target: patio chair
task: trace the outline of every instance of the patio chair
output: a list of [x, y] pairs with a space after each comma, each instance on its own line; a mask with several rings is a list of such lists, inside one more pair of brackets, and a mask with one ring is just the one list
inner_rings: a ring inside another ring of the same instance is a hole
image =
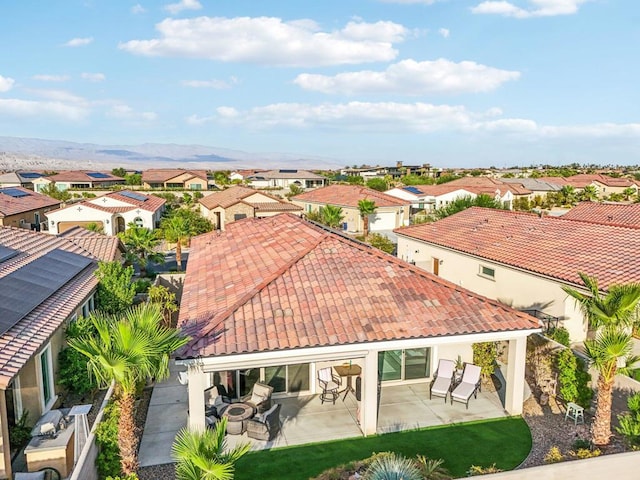
[[454, 400], [466, 404], [466, 408], [468, 409], [468, 404], [472, 395], [477, 399], [477, 393], [481, 388], [481, 368], [475, 364], [466, 363], [465, 365], [460, 383], [453, 389], [450, 396], [452, 405]]
[[25, 473], [21, 472], [15, 473], [14, 480], [61, 480], [61, 475], [58, 470], [52, 467], [45, 467], [36, 472]]
[[242, 402], [246, 403], [254, 407], [254, 411], [257, 413], [263, 413], [271, 408], [271, 396], [273, 391], [273, 387], [262, 383], [256, 382], [253, 387], [251, 393], [241, 398]]
[[280, 416], [281, 404], [276, 404], [265, 412], [257, 415], [248, 421], [247, 426], [247, 434], [249, 438], [266, 441], [271, 441], [277, 434], [280, 430]]
[[327, 367], [318, 370], [318, 382], [322, 389], [320, 396], [321, 404], [327, 401], [331, 400], [334, 405], [339, 395], [339, 391], [341, 384], [341, 378], [333, 373], [332, 367]]
[[213, 386], [204, 390], [205, 400], [205, 416], [220, 418], [226, 409], [231, 404], [231, 400], [223, 395], [219, 394], [219, 390], [217, 386]]
[[444, 359], [440, 359], [437, 370], [434, 374], [434, 378], [431, 383], [429, 391], [430, 395], [430, 399], [434, 396], [443, 397], [446, 404], [446, 398], [451, 389], [455, 367], [455, 361]]

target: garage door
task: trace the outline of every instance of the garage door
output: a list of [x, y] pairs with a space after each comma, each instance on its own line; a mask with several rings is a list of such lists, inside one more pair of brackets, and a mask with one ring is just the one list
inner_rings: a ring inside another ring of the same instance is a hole
[[371, 215], [369, 221], [369, 227], [370, 231], [392, 230], [392, 229], [396, 228], [396, 212], [385, 212], [383, 213], [376, 213], [375, 215]]

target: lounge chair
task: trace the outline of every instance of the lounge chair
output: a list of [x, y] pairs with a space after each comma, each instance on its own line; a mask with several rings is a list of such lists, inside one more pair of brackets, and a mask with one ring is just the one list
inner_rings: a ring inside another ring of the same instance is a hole
[[429, 391], [430, 393], [430, 399], [434, 396], [443, 397], [446, 404], [446, 398], [451, 388], [454, 374], [455, 362], [451, 360], [441, 359], [440, 358], [437, 370], [434, 374], [434, 378], [431, 383]]
[[318, 382], [322, 389], [322, 391], [320, 395], [321, 403], [325, 401], [331, 400], [334, 405], [339, 395], [339, 389], [341, 385], [341, 378], [333, 373], [332, 367], [327, 367], [318, 370]]
[[468, 409], [469, 398], [470, 399], [472, 395], [477, 399], [477, 393], [481, 388], [481, 367], [468, 363], [465, 365], [460, 383], [455, 386], [450, 395], [452, 405], [454, 400], [466, 404], [466, 408]]
[[266, 441], [272, 440], [280, 430], [280, 414], [281, 404], [275, 404], [275, 405], [262, 414], [258, 414], [247, 422], [247, 434], [249, 438]]
[[272, 386], [257, 382], [256, 382], [252, 388], [251, 393], [241, 398], [242, 402], [246, 403], [254, 407], [254, 413], [263, 413], [271, 408], [271, 396], [274, 389]]

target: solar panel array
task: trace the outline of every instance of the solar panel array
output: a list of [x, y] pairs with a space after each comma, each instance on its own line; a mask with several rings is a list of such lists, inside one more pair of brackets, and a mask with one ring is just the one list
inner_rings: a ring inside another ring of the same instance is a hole
[[24, 191], [16, 188], [14, 188], [8, 187], [10, 188], [6, 188], [0, 189], [0, 193], [5, 194], [12, 197], [17, 198], [25, 197], [30, 195], [30, 193]]
[[299, 171], [296, 169], [281, 169], [280, 168], [279, 173], [296, 173]]
[[418, 195], [422, 194], [422, 193], [418, 188], [410, 186], [402, 188], [407, 191]]
[[11, 248], [0, 245], [0, 263], [1, 263], [15, 256], [20, 252]]
[[119, 194], [128, 198], [143, 202], [148, 200], [148, 197], [144, 195], [129, 191], [120, 191]]
[[6, 332], [48, 298], [92, 263], [92, 259], [76, 254], [57, 249], [48, 253], [0, 279], [0, 335]]
[[100, 172], [90, 172], [86, 174], [88, 175], [87, 176], [98, 179], [103, 179], [110, 178], [110, 175], [105, 174]]
[[26, 179], [32, 179], [39, 178], [43, 176], [44, 175], [39, 173], [33, 172], [19, 172], [19, 176], [20, 176]]

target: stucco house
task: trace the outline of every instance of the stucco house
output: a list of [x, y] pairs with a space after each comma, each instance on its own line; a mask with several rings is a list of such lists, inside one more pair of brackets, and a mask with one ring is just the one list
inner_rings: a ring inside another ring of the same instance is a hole
[[200, 211], [203, 216], [211, 220], [215, 229], [224, 230], [227, 224], [245, 218], [264, 218], [287, 212], [302, 215], [302, 207], [263, 192], [250, 188], [239, 186], [234, 186], [222, 191], [207, 195], [199, 200]]
[[440, 358], [472, 360], [472, 343], [487, 341], [501, 341], [508, 345], [504, 410], [515, 415], [522, 412], [527, 335], [539, 330], [538, 321], [532, 317], [464, 289], [342, 234], [322, 228], [293, 215], [282, 214], [268, 219], [246, 219], [230, 224], [224, 232], [211, 232], [192, 239], [178, 324], [192, 341], [176, 354], [176, 362], [188, 368], [189, 428], [202, 429], [205, 424], [204, 390], [212, 385], [221, 386], [234, 398], [247, 393], [257, 381], [273, 385], [275, 397], [300, 397], [304, 403], [321, 390], [316, 378], [319, 368], [347, 362], [358, 365], [362, 370], [361, 432], [366, 436], [377, 432], [379, 389], [393, 385], [429, 382]]
[[503, 204], [511, 204], [513, 199], [511, 191], [507, 190], [502, 193], [491, 189], [470, 186], [468, 187], [462, 187], [446, 183], [438, 185], [422, 185], [398, 187], [389, 190], [384, 193], [402, 199], [411, 201], [411, 212], [416, 213], [420, 211], [425, 211], [430, 212], [448, 205], [452, 202], [460, 198], [467, 197], [475, 198], [481, 194], [488, 195]]
[[520, 310], [536, 311], [540, 317], [549, 318], [568, 329], [573, 342], [581, 342], [587, 337], [588, 325], [575, 301], [562, 290], [563, 285], [579, 289], [583, 288], [578, 271], [597, 277], [601, 288], [604, 292], [611, 284], [640, 281], [640, 265], [637, 261], [638, 229], [570, 220], [561, 217], [539, 216], [534, 214], [474, 207], [430, 224], [415, 225], [395, 230], [398, 237], [398, 257], [460, 286]]
[[33, 180], [44, 176], [42, 173], [30, 171], [18, 171], [0, 174], [0, 188], [9, 187], [22, 187], [34, 190]]
[[79, 189], [106, 188], [125, 183], [125, 179], [114, 175], [108, 172], [85, 170], [79, 170], [75, 171], [62, 171], [54, 175], [46, 176], [42, 176], [33, 180], [34, 189], [38, 192], [50, 184], [54, 184], [58, 190]]
[[640, 203], [627, 204], [613, 203], [605, 203], [581, 202], [562, 216], [565, 219], [610, 225], [640, 228]]
[[173, 188], [189, 190], [208, 190], [208, 179], [206, 170], [161, 169], [147, 169], [142, 172], [142, 184], [144, 188], [151, 188], [162, 189]]
[[268, 170], [246, 176], [245, 178], [249, 185], [254, 188], [276, 188], [289, 190], [292, 184], [303, 189], [310, 189], [322, 187], [326, 184], [326, 178], [322, 176], [306, 170], [290, 169], [281, 169], [277, 170]]
[[446, 183], [445, 185], [466, 188], [474, 188], [481, 193], [501, 199], [504, 207], [508, 209], [513, 209], [514, 201], [519, 198], [532, 198], [532, 191], [520, 184], [506, 183], [497, 179], [482, 176], [476, 177], [470, 176], [466, 176]]
[[8, 187], [4, 188], [0, 188], [0, 225], [17, 227], [40, 231], [41, 230], [47, 230], [47, 225], [45, 214], [59, 207], [61, 202], [50, 197], [33, 191], [23, 187]]
[[292, 202], [302, 207], [305, 213], [314, 212], [327, 205], [331, 205], [341, 207], [343, 212], [343, 230], [350, 233], [362, 233], [364, 225], [358, 207], [358, 202], [362, 200], [371, 200], [375, 202], [376, 212], [369, 216], [369, 232], [388, 232], [400, 226], [407, 225], [409, 220], [410, 201], [397, 198], [363, 186], [334, 184], [323, 188], [310, 191], [292, 197]]
[[638, 190], [638, 186], [635, 181], [629, 178], [622, 177], [618, 178], [602, 174], [580, 174], [565, 178], [567, 183], [572, 186], [578, 191], [582, 190], [588, 185], [593, 185], [596, 189], [600, 198], [611, 195], [612, 193], [621, 194], [628, 188], [633, 189], [637, 194]]
[[94, 295], [99, 281], [94, 274], [99, 260], [110, 261], [118, 259], [120, 254], [118, 239], [92, 233], [85, 230], [72, 232], [65, 236], [55, 236], [12, 227], [0, 227], [0, 437], [1, 441], [0, 478], [12, 478], [9, 430], [25, 411], [29, 412], [28, 421], [32, 426], [44, 413], [56, 406], [57, 398], [56, 374], [58, 367], [58, 354], [64, 343], [64, 331], [68, 323], [79, 317], [88, 315], [95, 307]]
[[146, 195], [142, 193], [125, 190], [121, 190], [81, 202], [72, 204], [60, 209], [46, 212], [49, 230], [53, 234], [58, 234], [77, 226], [85, 227], [90, 224], [96, 224], [107, 235], [112, 236], [125, 231], [130, 223], [153, 230], [158, 227], [165, 207], [166, 200], [154, 195]]

